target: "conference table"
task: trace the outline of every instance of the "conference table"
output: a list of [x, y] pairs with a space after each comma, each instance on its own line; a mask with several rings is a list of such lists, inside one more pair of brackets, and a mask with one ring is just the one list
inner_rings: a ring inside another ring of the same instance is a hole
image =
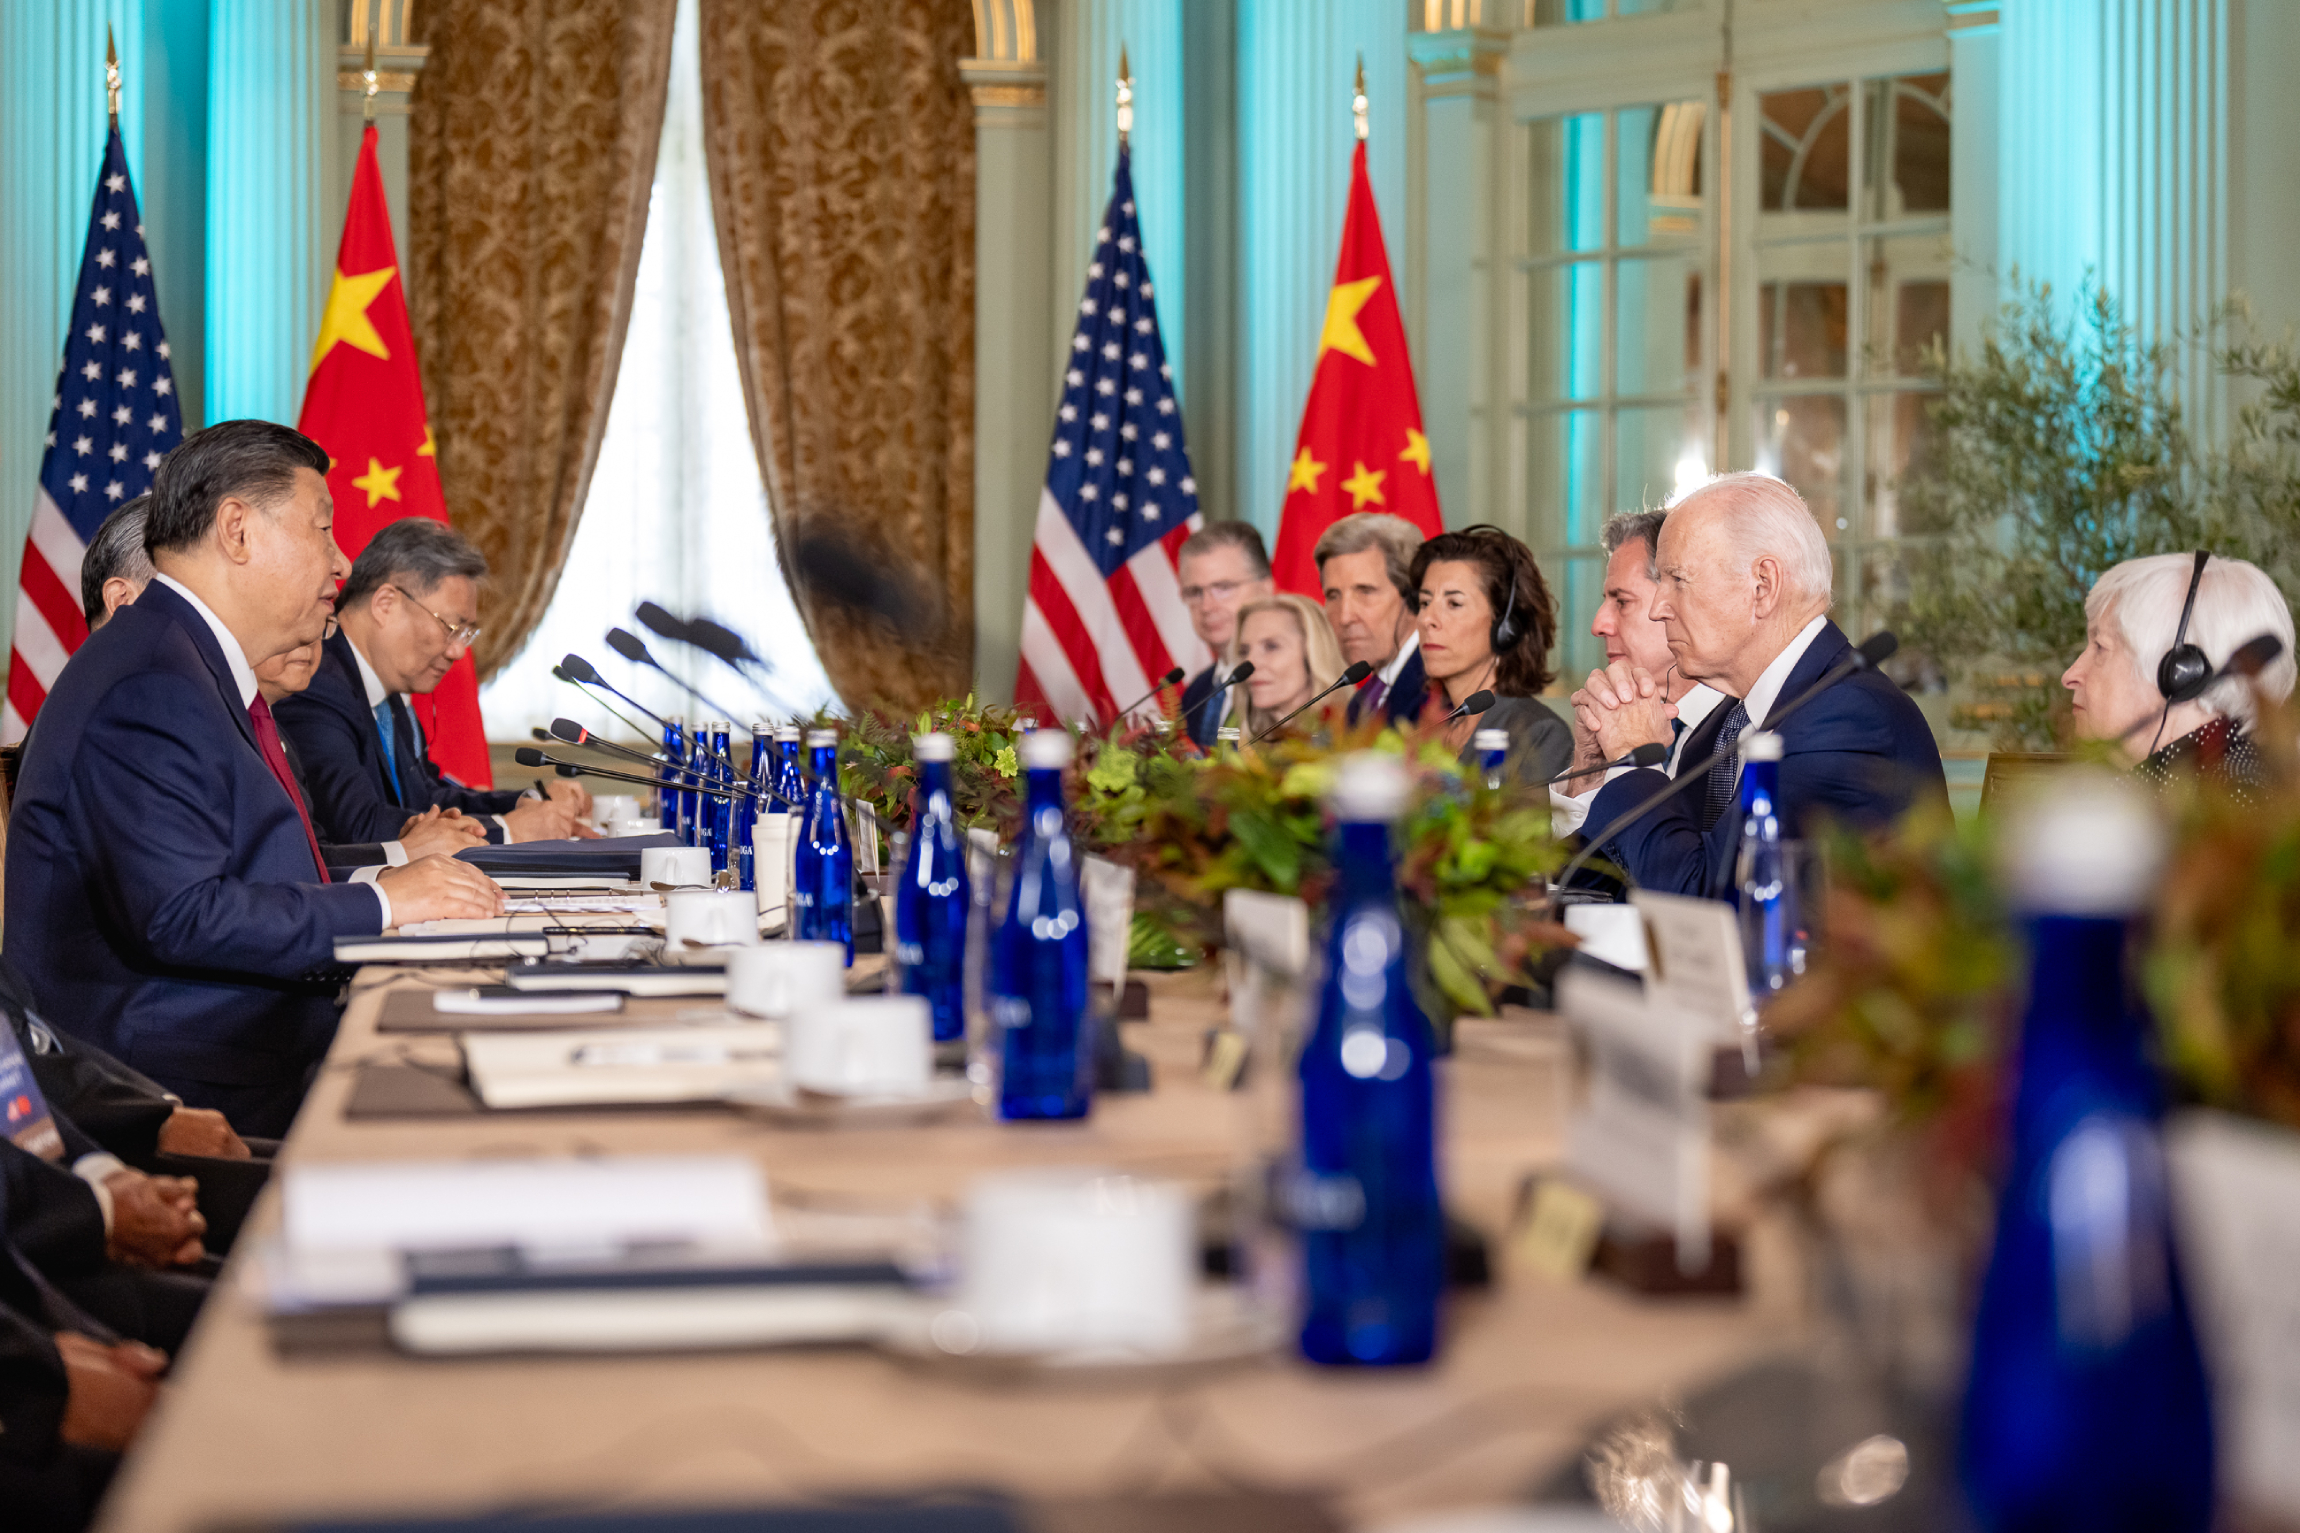
[[[1283, 1348], [1216, 1368], [1080, 1375], [940, 1366], [863, 1347], [676, 1355], [418, 1359], [381, 1348], [283, 1354], [247, 1282], [250, 1252], [278, 1222], [278, 1178], [266, 1192], [101, 1515], [107, 1533], [165, 1533], [289, 1525], [321, 1517], [730, 1506], [978, 1489], [1050, 1505], [1150, 1508], [1215, 1493], [1287, 1498], [1339, 1526], [1377, 1528], [1450, 1509], [1519, 1502], [1572, 1467], [1592, 1431], [1623, 1413], [1670, 1401], [1809, 1341], [1792, 1243], [1765, 1215], [1744, 1209], [1747, 1291], [1738, 1297], [1642, 1298], [1600, 1279], [1560, 1280], [1537, 1271], [1522, 1234], [1525, 1179], [1558, 1161], [1572, 1093], [1573, 1048], [1555, 1017], [1511, 1009], [1494, 1019], [1464, 1019], [1438, 1074], [1448, 1208], [1486, 1235], [1492, 1281], [1449, 1298], [1442, 1355], [1429, 1367], [1362, 1372], [1314, 1369]], [[928, 1127], [793, 1129], [723, 1107], [507, 1112], [399, 1120], [346, 1116], [355, 1081], [378, 1064], [454, 1075], [460, 1058], [453, 1036], [377, 1031], [388, 990], [485, 982], [489, 974], [369, 967], [358, 974], [333, 1050], [283, 1149], [283, 1164], [640, 1153], [742, 1154], [763, 1167], [778, 1222], [890, 1217], [950, 1206], [974, 1176], [999, 1168], [1055, 1163], [1108, 1167], [1219, 1190], [1251, 1153], [1256, 1130], [1245, 1092], [1215, 1090], [1200, 1070], [1206, 1032], [1227, 1014], [1220, 967], [1146, 976], [1150, 1017], [1123, 1030], [1155, 1072], [1151, 1092], [1106, 1095], [1075, 1125], [1003, 1125], [969, 1111]], [[1730, 1208], [1765, 1177], [1767, 1133], [1744, 1125], [1718, 1169], [1720, 1207]], [[698, 1014], [696, 1001], [634, 1001], [625, 1021]]]

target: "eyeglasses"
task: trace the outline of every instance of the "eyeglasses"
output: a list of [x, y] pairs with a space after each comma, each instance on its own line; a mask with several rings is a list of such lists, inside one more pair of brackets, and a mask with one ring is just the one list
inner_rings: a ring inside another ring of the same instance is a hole
[[1230, 580], [1200, 585], [1186, 585], [1181, 588], [1180, 593], [1186, 605], [1196, 605], [1209, 597], [1226, 602], [1250, 582]]
[[390, 588], [395, 590], [413, 606], [439, 624], [447, 634], [451, 645], [471, 646], [482, 631], [481, 626], [475, 623], [457, 625], [431, 611], [403, 588], [394, 584]]

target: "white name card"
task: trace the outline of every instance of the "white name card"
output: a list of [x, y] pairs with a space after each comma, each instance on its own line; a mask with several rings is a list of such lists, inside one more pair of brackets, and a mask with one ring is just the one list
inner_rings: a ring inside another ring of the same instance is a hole
[[1231, 1027], [1250, 1041], [1261, 1037], [1266, 1026], [1290, 1032], [1299, 1020], [1310, 953], [1308, 908], [1299, 898], [1254, 891], [1232, 890], [1224, 894], [1225, 966], [1230, 987]]
[[1088, 856], [1083, 861], [1082, 895], [1085, 902], [1090, 951], [1089, 964], [1091, 978], [1122, 989], [1126, 982], [1135, 891], [1135, 871], [1103, 858]]
[[1591, 1050], [1592, 1072], [1587, 1098], [1569, 1126], [1566, 1165], [1573, 1180], [1596, 1192], [1614, 1209], [1673, 1231], [1681, 1270], [1706, 1269], [1710, 1251], [1710, 1118], [1705, 1093], [1714, 1043], [1708, 1019], [1679, 1005], [1669, 993], [1567, 967], [1557, 981], [1558, 1009], [1583, 1033]]
[[1738, 1046], [1752, 1037], [1756, 1021], [1736, 912], [1728, 902], [1637, 890], [1630, 899], [1645, 921], [1652, 953], [1646, 975], [1648, 987], [1669, 997], [1676, 1006], [1708, 1019], [1713, 1041]]

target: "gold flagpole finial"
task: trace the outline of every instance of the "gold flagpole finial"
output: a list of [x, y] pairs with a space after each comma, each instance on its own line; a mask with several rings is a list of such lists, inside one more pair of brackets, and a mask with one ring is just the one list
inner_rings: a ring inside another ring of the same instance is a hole
[[1352, 107], [1356, 138], [1361, 142], [1367, 141], [1369, 134], [1369, 107], [1366, 89], [1362, 53], [1357, 60]]
[[1133, 102], [1134, 94], [1127, 47], [1122, 43], [1118, 71], [1116, 98], [1116, 123], [1121, 147], [1125, 146], [1129, 139], [1134, 119]]
[[106, 83], [110, 121], [113, 126], [117, 126], [120, 110], [121, 76], [113, 29], [107, 24]]
[[379, 78], [376, 65], [380, 18], [376, 15], [372, 3], [362, 6], [367, 22], [365, 60], [363, 75], [364, 88], [363, 121], [373, 122], [375, 114], [375, 102], [379, 87]]

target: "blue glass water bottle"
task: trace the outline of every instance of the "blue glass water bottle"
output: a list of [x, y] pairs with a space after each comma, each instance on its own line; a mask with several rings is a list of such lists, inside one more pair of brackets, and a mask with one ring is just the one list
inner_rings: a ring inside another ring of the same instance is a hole
[[[714, 874], [725, 872], [732, 864], [734, 799], [715, 795], [702, 795], [701, 814], [705, 842], [711, 853]], [[713, 786], [730, 786], [734, 780], [730, 754], [730, 722], [722, 720], [711, 722], [706, 767], [708, 783]]]
[[814, 730], [806, 735], [813, 782], [794, 857], [792, 888], [799, 940], [837, 942], [845, 945], [847, 964], [853, 964], [854, 870], [852, 845], [838, 788], [837, 734], [829, 730]]
[[688, 787], [683, 791], [684, 809], [683, 829], [685, 845], [706, 849], [710, 846], [709, 800], [700, 790], [700, 785], [711, 783], [714, 775], [710, 744], [710, 723], [699, 719], [689, 734]]
[[1067, 827], [1063, 778], [1072, 756], [1072, 741], [1066, 730], [1045, 729], [1021, 735], [1019, 753], [1026, 777], [1025, 818], [1016, 847], [1008, 907], [993, 940], [991, 959], [991, 1013], [996, 1026], [1000, 1074], [999, 1113], [1007, 1120], [1073, 1119], [1090, 1110], [1093, 1059], [1083, 1044], [1088, 1001], [1089, 949], [1079, 861]]
[[935, 732], [914, 737], [914, 757], [919, 773], [904, 869], [895, 894], [896, 957], [904, 993], [922, 996], [928, 1001], [937, 1044], [965, 1038], [964, 970], [971, 899], [965, 837], [957, 825], [952, 788], [954, 742], [950, 734]]
[[2064, 778], [2015, 830], [2011, 860], [2015, 888], [2027, 917], [2030, 965], [2005, 1182], [1976, 1322], [1962, 1423], [1962, 1475], [1978, 1522], [1992, 1532], [2201, 1533], [2213, 1524], [2214, 1446], [2208, 1385], [2176, 1258], [2160, 1129], [2161, 1098], [2125, 948], [2128, 922], [2143, 903], [2161, 862], [2164, 837], [2150, 805], [2123, 779]]
[[1328, 803], [1336, 818], [1336, 871], [1317, 1020], [1300, 1058], [1301, 1159], [1286, 1200], [1303, 1252], [1305, 1311], [1299, 1342], [1305, 1358], [1326, 1365], [1385, 1366], [1425, 1362], [1436, 1349], [1438, 1307], [1444, 1281], [1444, 1225], [1437, 1182], [1432, 1030], [1412, 994], [1395, 871], [1392, 826], [1404, 808], [1408, 782], [1397, 758], [1365, 752], [1343, 761]]
[[1480, 771], [1486, 787], [1497, 790], [1504, 786], [1504, 772], [1510, 746], [1508, 732], [1497, 728], [1479, 728], [1473, 736], [1473, 748], [1477, 753]]
[[775, 756], [771, 727], [764, 723], [754, 723], [752, 730], [752, 747], [748, 772], [741, 782], [753, 791], [736, 802], [733, 852], [740, 888], [755, 890], [755, 824], [763, 803], [756, 795], [771, 785], [766, 781]]
[[1778, 775], [1784, 747], [1781, 735], [1756, 730], [1743, 735], [1740, 795], [1742, 830], [1737, 863], [1737, 904], [1751, 996], [1760, 1008], [1802, 973], [1805, 958], [1797, 892], [1779, 808]]
[[776, 734], [778, 761], [773, 787], [789, 812], [804, 814], [807, 789], [801, 761], [801, 730], [795, 724], [778, 727]]
[[674, 715], [665, 721], [662, 742], [662, 754], [667, 764], [656, 772], [659, 785], [659, 824], [663, 831], [678, 833], [682, 830], [683, 796], [677, 786], [681, 774], [673, 768], [684, 764], [686, 754], [684, 734], [680, 719]]

